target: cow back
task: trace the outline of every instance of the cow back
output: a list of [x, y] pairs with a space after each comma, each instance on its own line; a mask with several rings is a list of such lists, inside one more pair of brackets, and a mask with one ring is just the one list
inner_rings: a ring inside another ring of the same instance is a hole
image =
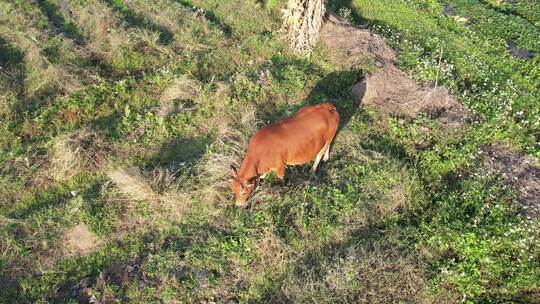
[[281, 162], [291, 165], [303, 164], [313, 160], [325, 145], [330, 143], [335, 136], [339, 123], [339, 115], [334, 106], [329, 103], [315, 105], [305, 106], [292, 116], [273, 123], [258, 131], [253, 137], [248, 148], [248, 157], [256, 158], [261, 163], [263, 167], [272, 167], [277, 165]]

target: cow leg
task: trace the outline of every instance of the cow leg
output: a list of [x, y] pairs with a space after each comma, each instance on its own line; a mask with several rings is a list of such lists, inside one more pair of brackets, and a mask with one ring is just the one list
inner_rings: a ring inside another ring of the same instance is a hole
[[325, 145], [317, 155], [313, 165], [310, 171], [313, 172], [315, 172], [320, 162], [320, 161], [324, 154], [326, 149], [327, 149], [327, 145]]
[[322, 160], [325, 162], [329, 159], [330, 144], [329, 146], [328, 144], [326, 151]]
[[325, 145], [326, 150], [325, 153], [323, 160], [325, 162], [329, 159], [330, 147], [332, 142], [334, 138], [333, 136]]

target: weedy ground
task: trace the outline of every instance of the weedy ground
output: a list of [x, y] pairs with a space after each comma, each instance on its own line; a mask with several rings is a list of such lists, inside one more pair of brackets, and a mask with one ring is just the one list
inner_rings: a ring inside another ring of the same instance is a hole
[[[506, 176], [485, 161], [491, 147], [507, 147], [513, 153], [540, 158], [540, 55], [527, 60], [510, 55], [505, 43], [512, 38], [521, 49], [539, 50], [540, 6], [537, 1], [453, 1], [377, 0], [329, 1], [330, 10], [383, 36], [398, 53], [399, 66], [422, 83], [436, 83], [451, 90], [477, 117], [469, 126], [449, 135], [430, 112], [413, 119], [358, 105], [349, 95], [349, 87], [378, 68], [372, 63], [344, 70], [321, 44], [309, 58], [292, 54], [279, 37], [280, 11], [285, 1], [161, 0], [157, 1], [85, 0], [0, 1], [0, 303], [85, 302], [297, 302], [306, 303], [355, 302], [372, 303], [409, 302], [532, 303], [540, 301], [540, 253], [538, 217], [524, 209], [520, 194]], [[328, 100], [336, 103], [342, 116], [342, 125], [330, 158], [315, 175], [308, 173], [308, 165], [288, 169], [284, 187], [266, 179], [247, 211], [234, 208], [228, 182], [229, 164], [240, 162], [250, 135], [269, 122], [293, 113], [302, 105]], [[450, 4], [458, 18], [442, 15], [444, 4]]]

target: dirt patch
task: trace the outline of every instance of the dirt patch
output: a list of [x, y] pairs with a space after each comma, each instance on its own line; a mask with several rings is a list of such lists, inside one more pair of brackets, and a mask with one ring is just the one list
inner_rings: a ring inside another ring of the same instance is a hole
[[320, 33], [320, 41], [328, 46], [329, 51], [336, 57], [340, 59], [339, 65], [346, 68], [354, 67], [373, 60], [382, 64], [394, 62], [396, 57], [394, 52], [386, 43], [384, 39], [366, 29], [355, 26], [331, 13], [323, 26]]
[[537, 160], [532, 157], [511, 149], [504, 144], [496, 143], [484, 148], [484, 151], [487, 155], [485, 164], [499, 172], [501, 172], [511, 186], [518, 192], [521, 205], [521, 212], [526, 215], [537, 218], [540, 217], [540, 165]]
[[[140, 269], [139, 260], [132, 262], [118, 262], [114, 263], [103, 271], [99, 277], [88, 277], [81, 280], [75, 285], [65, 285], [59, 288], [58, 295], [68, 294], [79, 303], [95, 304], [100, 303], [113, 303], [117, 301], [113, 295], [107, 290], [107, 285], [111, 283], [121, 286], [124, 286], [130, 283], [134, 278], [138, 278], [139, 287], [143, 287], [148, 282]], [[54, 300], [59, 301], [60, 297]]]
[[440, 118], [440, 122], [449, 127], [463, 127], [467, 125], [472, 116], [469, 111], [454, 98], [450, 94], [445, 88], [438, 87], [420, 86], [409, 76], [397, 68], [392, 64], [387, 64], [372, 74], [367, 76], [359, 83], [351, 89], [353, 97], [360, 103], [367, 106], [373, 106], [395, 114], [403, 114], [410, 117], [415, 117], [421, 113], [426, 113], [437, 118]]
[[105, 272], [106, 276], [105, 277], [107, 281], [112, 282], [118, 285], [124, 285], [129, 283], [133, 278], [138, 277], [144, 280], [144, 278], [140, 270], [140, 261], [136, 261], [132, 263], [124, 262], [118, 262], [110, 266]]
[[[425, 289], [427, 284], [426, 280], [426, 276], [419, 268], [415, 261], [395, 256], [382, 254], [370, 256], [360, 262], [358, 274], [360, 280], [365, 286], [365, 292], [358, 292], [357, 303], [382, 303], [407, 301], [411, 299], [415, 299], [419, 300], [426, 293]], [[346, 273], [346, 269], [338, 269], [336, 275], [339, 276], [339, 273]]]
[[92, 233], [87, 225], [83, 223], [81, 223], [71, 229], [66, 235], [65, 240], [65, 246], [70, 254], [79, 255], [85, 255], [91, 252], [99, 243], [98, 238]]
[[375, 72], [367, 76], [360, 82], [351, 88], [351, 94], [358, 103], [367, 106], [373, 106], [391, 113], [405, 115], [413, 118], [422, 113], [426, 113], [438, 119], [445, 128], [459, 128], [467, 126], [472, 114], [462, 105], [445, 89], [440, 87], [418, 85], [415, 80], [395, 66], [396, 57], [394, 52], [386, 43], [384, 39], [372, 33], [368, 30], [354, 26], [334, 15], [330, 15], [322, 30], [321, 41], [327, 45], [332, 53], [341, 60], [340, 64], [348, 68], [362, 65], [371, 60], [375, 60], [378, 68]]

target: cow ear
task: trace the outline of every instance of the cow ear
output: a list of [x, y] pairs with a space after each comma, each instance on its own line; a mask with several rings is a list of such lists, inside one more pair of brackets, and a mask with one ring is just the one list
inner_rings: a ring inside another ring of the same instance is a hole
[[238, 177], [237, 171], [235, 167], [232, 164], [230, 167], [231, 172], [231, 176], [234, 178]]

